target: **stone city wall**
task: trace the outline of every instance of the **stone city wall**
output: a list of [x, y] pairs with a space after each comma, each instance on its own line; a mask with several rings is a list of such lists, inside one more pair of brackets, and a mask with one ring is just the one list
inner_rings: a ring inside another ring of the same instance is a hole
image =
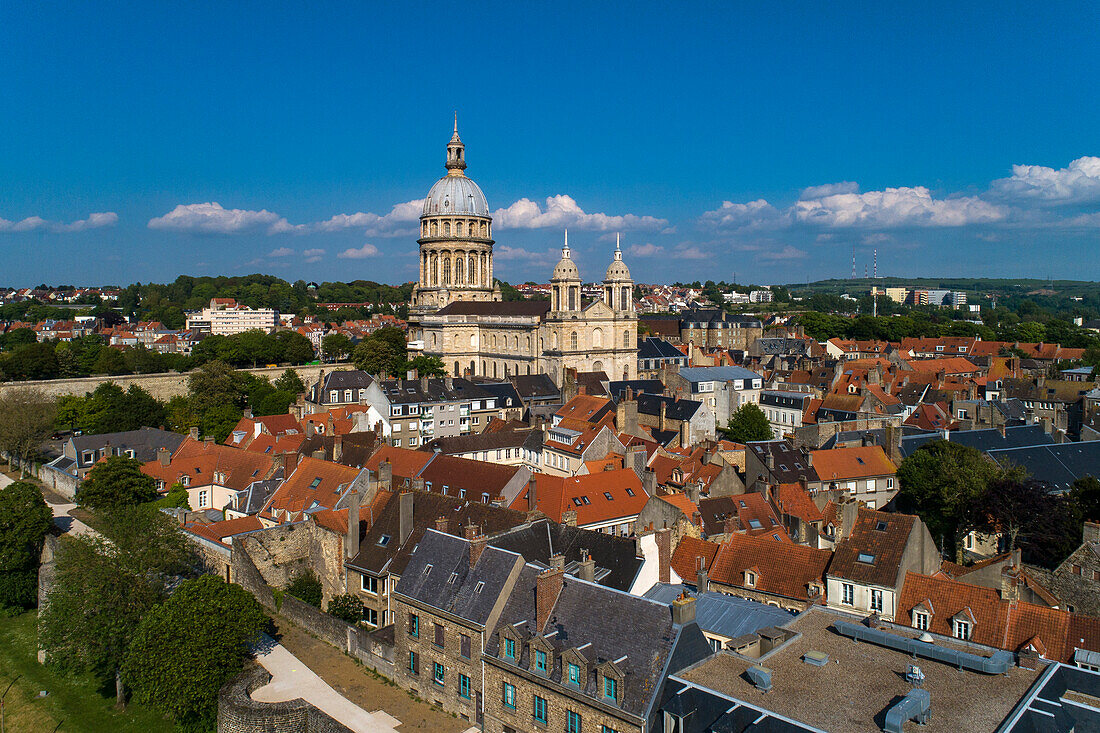
[[[105, 382], [114, 382], [124, 389], [133, 384], [140, 386], [157, 399], [164, 400], [187, 393], [187, 373], [170, 372], [153, 374], [103, 376], [49, 380], [40, 380], [0, 383], [0, 395], [9, 390], [30, 387], [41, 389], [49, 396], [82, 395], [95, 390], [97, 386]], [[305, 384], [309, 385], [318, 380], [321, 371], [331, 372], [337, 370], [355, 368], [350, 364], [324, 364], [284, 367], [245, 369], [239, 370], [258, 376], [265, 376], [274, 381], [288, 368], [294, 369]]]
[[252, 692], [270, 683], [271, 675], [258, 664], [246, 670], [222, 687], [219, 693], [217, 723], [217, 733], [350, 733], [351, 730], [301, 698], [289, 701], [270, 703], [254, 701], [251, 697]]

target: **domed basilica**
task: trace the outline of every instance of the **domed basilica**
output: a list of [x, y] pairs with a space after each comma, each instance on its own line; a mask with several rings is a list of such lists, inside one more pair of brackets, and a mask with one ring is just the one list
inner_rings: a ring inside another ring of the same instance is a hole
[[481, 376], [501, 378], [513, 375], [547, 373], [560, 386], [565, 369], [605, 372], [611, 380], [636, 377], [637, 318], [633, 305], [633, 282], [618, 244], [604, 278], [601, 297], [586, 303], [582, 297], [582, 280], [569, 248], [567, 231], [561, 258], [551, 276], [551, 300], [504, 302], [494, 281], [492, 223], [487, 200], [479, 186], [466, 175], [465, 147], [458, 134], [457, 125], [447, 147], [446, 174], [433, 185], [426, 198], [420, 219], [419, 258], [420, 280], [413, 290], [410, 314], [410, 349], [441, 358], [453, 376]]

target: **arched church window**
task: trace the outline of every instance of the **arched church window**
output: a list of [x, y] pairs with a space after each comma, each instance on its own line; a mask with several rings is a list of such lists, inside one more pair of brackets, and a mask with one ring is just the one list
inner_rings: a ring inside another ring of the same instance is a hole
[[602, 361], [598, 360], [593, 363], [593, 370], [596, 371], [601, 371], [603, 370], [603, 366]]
[[481, 231], [482, 237], [488, 238], [488, 224], [484, 222], [481, 225]]
[[445, 221], [443, 224], [443, 232], [444, 236], [449, 236], [451, 233], [451, 225], [449, 221]]
[[431, 235], [434, 236], [438, 235], [438, 223], [434, 219], [431, 223]]
[[456, 284], [460, 285], [464, 284], [464, 260], [460, 255], [455, 264], [455, 280]]
[[592, 339], [592, 348], [602, 348], [602, 329], [597, 328], [593, 330]]
[[623, 336], [623, 348], [631, 348], [630, 339], [630, 331], [624, 331]]
[[531, 337], [529, 334], [526, 338], [526, 348], [527, 352], [531, 352], [532, 341]]
[[469, 339], [471, 348], [476, 348], [477, 344], [477, 338], [476, 334], [471, 334]]
[[455, 223], [455, 234], [458, 236], [462, 236], [464, 229], [462, 220]]
[[576, 297], [577, 295], [576, 288], [572, 287], [568, 287], [568, 310], [576, 310], [577, 307], [576, 302]]
[[443, 282], [445, 286], [451, 286], [451, 263], [449, 257], [445, 257], [443, 261]]
[[576, 331], [572, 331], [570, 337], [570, 349], [574, 351], [578, 350], [578, 335]]

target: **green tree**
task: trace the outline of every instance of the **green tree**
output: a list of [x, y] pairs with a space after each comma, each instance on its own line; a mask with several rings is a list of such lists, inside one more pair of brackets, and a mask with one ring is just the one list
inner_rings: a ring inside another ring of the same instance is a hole
[[347, 357], [352, 352], [352, 344], [350, 339], [344, 333], [329, 333], [322, 338], [321, 347], [321, 352], [325, 359], [331, 361], [339, 361]]
[[398, 374], [405, 361], [405, 350], [398, 351], [392, 344], [385, 340], [369, 338], [360, 342], [353, 350], [351, 360], [356, 368], [367, 372], [373, 375], [379, 375], [384, 372], [390, 374]]
[[306, 570], [291, 580], [286, 589], [288, 593], [313, 606], [320, 608], [323, 594], [322, 584], [315, 574], [310, 570]]
[[205, 575], [184, 582], [169, 599], [146, 614], [137, 627], [122, 669], [123, 679], [134, 692], [136, 699], [170, 714], [179, 723], [192, 728], [212, 729], [217, 711], [218, 692], [222, 685], [241, 670], [249, 654], [250, 645], [258, 640], [267, 622], [263, 609], [253, 596], [238, 585], [227, 583], [218, 576]]
[[1089, 475], [1076, 480], [1070, 489], [1069, 496], [1074, 505], [1081, 520], [1100, 521], [1100, 480], [1093, 476]]
[[978, 510], [979, 502], [987, 493], [993, 481], [1002, 475], [999, 468], [974, 448], [942, 440], [927, 443], [904, 460], [898, 469], [899, 491], [896, 499], [900, 511], [917, 514], [925, 522], [934, 538], [943, 540], [945, 551], [950, 551], [961, 563], [963, 555], [962, 539], [971, 531], [983, 523], [984, 518]]
[[315, 356], [313, 346], [309, 339], [296, 331], [278, 331], [275, 336], [281, 355], [280, 361], [295, 364], [302, 364], [313, 360]]
[[95, 465], [77, 489], [76, 500], [79, 504], [92, 509], [110, 509], [137, 505], [152, 501], [157, 498], [155, 479], [141, 472], [142, 462], [125, 456], [109, 456], [102, 462]]
[[352, 594], [336, 595], [329, 603], [327, 612], [332, 615], [350, 624], [354, 624], [362, 620], [364, 605], [358, 596]]
[[744, 443], [752, 441], [772, 440], [774, 435], [766, 415], [755, 403], [749, 402], [743, 405], [732, 415], [723, 431], [726, 438], [735, 442]]
[[52, 512], [38, 488], [29, 482], [17, 481], [0, 490], [0, 609], [9, 608], [24, 609], [33, 607], [37, 600], [37, 573], [43, 541], [52, 523]]
[[302, 380], [298, 374], [294, 369], [287, 369], [273, 383], [276, 389], [297, 394], [305, 391], [305, 386]]
[[157, 507], [168, 508], [184, 508], [190, 510], [189, 497], [188, 491], [182, 484], [177, 482], [171, 486], [165, 496], [160, 499], [157, 503]]
[[28, 462], [39, 453], [40, 444], [53, 433], [57, 405], [55, 400], [46, 396], [42, 390], [34, 388], [7, 389], [0, 397], [0, 450], [19, 460], [23, 478], [27, 475]]
[[101, 513], [103, 535], [92, 533], [72, 536], [59, 545], [54, 583], [39, 616], [39, 640], [47, 654], [47, 662], [64, 670], [92, 673], [105, 683], [114, 679], [117, 705], [125, 705], [126, 693], [121, 672], [135, 631], [144, 617], [167, 597], [169, 588], [180, 577], [192, 575], [198, 564], [190, 544], [170, 519], [160, 512], [149, 507], [132, 507]]
[[423, 355], [418, 355], [413, 359], [406, 362], [398, 373], [403, 374], [415, 369], [419, 377], [443, 377], [447, 375], [446, 367], [442, 359], [438, 357], [431, 357]]

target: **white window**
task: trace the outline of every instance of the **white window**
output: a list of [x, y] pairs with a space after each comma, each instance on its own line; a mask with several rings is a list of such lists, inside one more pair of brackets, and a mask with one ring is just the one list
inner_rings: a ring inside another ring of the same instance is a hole
[[882, 612], [883, 608], [883, 594], [881, 590], [872, 589], [870, 592], [870, 610], [877, 612]]
[[894, 486], [894, 479], [892, 478], [887, 478], [886, 481], [886, 488], [891, 490]]
[[755, 587], [756, 581], [756, 574], [750, 571], [746, 571], [745, 576], [745, 580], [746, 586], [751, 587]]
[[199, 506], [196, 508], [205, 508], [209, 506], [208, 495], [208, 491], [204, 489], [198, 492], [198, 502]]
[[846, 487], [849, 493], [854, 494], [856, 493], [856, 481], [849, 481], [846, 483]]
[[968, 620], [955, 619], [954, 624], [954, 636], [959, 639], [965, 640], [969, 640], [971, 636], [971, 624]]
[[378, 625], [378, 613], [376, 609], [364, 607], [363, 612], [363, 617], [367, 624], [377, 627]]
[[366, 399], [366, 389], [359, 389], [358, 394], [359, 399], [362, 400]]
[[924, 632], [928, 629], [928, 614], [921, 612], [914, 612], [913, 617], [913, 627]]
[[401, 443], [401, 439], [393, 439], [393, 446], [396, 447], [400, 447]]
[[339, 392], [336, 390], [332, 390], [330, 393], [330, 402], [339, 402]]
[[874, 492], [876, 489], [876, 479], [867, 479], [866, 484], [866, 492]]
[[841, 587], [842, 593], [841, 603], [845, 605], [854, 605], [854, 585], [847, 583], [842, 583]]
[[412, 447], [416, 446], [418, 443], [418, 439], [415, 437], [410, 437], [408, 440], [408, 444], [411, 448]]
[[377, 593], [378, 579], [372, 576], [366, 575], [361, 575], [361, 586], [363, 591], [368, 593], [375, 594]]
[[352, 390], [349, 389], [344, 391], [344, 398], [346, 402], [350, 402], [352, 399]]
[[402, 428], [402, 424], [399, 422], [394, 422], [393, 425], [393, 432], [401, 432]]

